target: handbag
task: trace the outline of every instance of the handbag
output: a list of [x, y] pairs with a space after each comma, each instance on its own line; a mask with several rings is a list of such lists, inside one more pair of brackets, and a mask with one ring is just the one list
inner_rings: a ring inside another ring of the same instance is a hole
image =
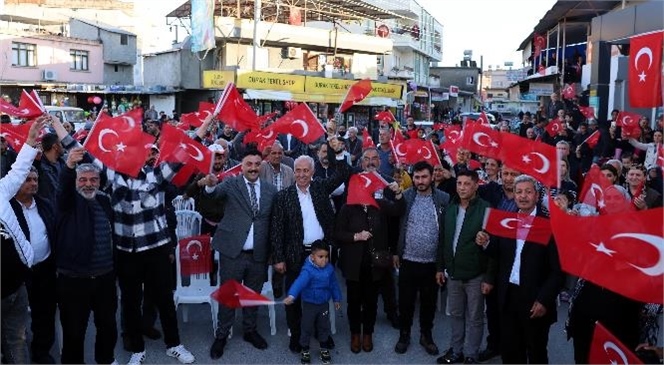
[[378, 250], [373, 247], [373, 241], [369, 250], [370, 254], [371, 260], [371, 265], [373, 268], [386, 269], [391, 268], [393, 264], [392, 255], [388, 250]]

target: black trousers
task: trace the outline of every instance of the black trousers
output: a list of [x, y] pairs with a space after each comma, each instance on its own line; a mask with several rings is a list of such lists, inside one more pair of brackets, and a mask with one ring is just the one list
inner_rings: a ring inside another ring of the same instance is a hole
[[400, 319], [400, 330], [403, 332], [410, 332], [412, 326], [416, 300], [419, 292], [420, 304], [420, 332], [430, 332], [433, 328], [438, 290], [438, 286], [435, 279], [436, 271], [436, 263], [421, 263], [404, 260], [402, 260], [399, 275], [399, 297]]
[[388, 274], [384, 275], [378, 283], [373, 283], [379, 286], [379, 290], [378, 294], [382, 297], [383, 303], [383, 307], [384, 313], [388, 316], [396, 316], [398, 313], [398, 307], [396, 293], [396, 288], [394, 276], [391, 269]]
[[377, 312], [378, 289], [377, 284], [380, 282], [373, 282], [372, 277], [371, 268], [362, 267], [360, 274], [360, 281], [346, 280], [347, 292], [347, 311], [350, 330], [352, 334], [373, 334], [376, 320]]
[[91, 310], [93, 313], [96, 330], [95, 349], [95, 361], [99, 364], [109, 364], [115, 360], [114, 351], [117, 339], [116, 313], [117, 309], [117, 291], [115, 274], [113, 272], [97, 277], [72, 277], [58, 274], [57, 283], [57, 295], [63, 334], [63, 343], [61, 359], [62, 364], [84, 364], [84, 346], [86, 333]]
[[132, 253], [117, 250], [116, 255], [118, 271], [117, 271], [121, 292], [121, 302], [126, 328], [126, 334], [129, 338], [129, 347], [132, 352], [141, 352], [145, 350], [145, 346], [141, 328], [143, 323], [141, 307], [143, 299], [143, 290], [150, 296], [158, 310], [164, 335], [164, 342], [168, 348], [180, 345], [180, 339], [172, 291], [172, 265], [169, 258], [171, 251], [170, 246], [166, 245], [145, 251]]
[[528, 303], [525, 294], [520, 286], [509, 284], [507, 292], [507, 301], [500, 314], [501, 322], [501, 336], [502, 340], [501, 353], [503, 364], [544, 364], [548, 363], [548, 355], [547, 348], [550, 324], [550, 319], [546, 318], [542, 318], [530, 319], [530, 309], [533, 303]]
[[51, 349], [55, 341], [55, 326], [56, 298], [56, 278], [55, 261], [51, 252], [51, 256], [44, 261], [32, 267], [31, 273], [26, 280], [26, 284], [31, 312], [31, 329], [33, 336], [30, 348], [33, 361], [37, 358], [49, 355]]
[[488, 334], [487, 337], [487, 349], [489, 349], [500, 352], [500, 321], [498, 300], [497, 289], [494, 287], [489, 294], [485, 296], [486, 313]]

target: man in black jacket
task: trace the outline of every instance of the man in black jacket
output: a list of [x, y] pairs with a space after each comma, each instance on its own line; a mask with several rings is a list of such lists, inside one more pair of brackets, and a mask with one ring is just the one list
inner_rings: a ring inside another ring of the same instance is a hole
[[[502, 346], [501, 351], [503, 364], [532, 363], [548, 363], [547, 347], [550, 327], [557, 319], [555, 300], [562, 286], [564, 277], [561, 270], [556, 244], [552, 237], [547, 246], [527, 241], [528, 231], [525, 224], [519, 231], [518, 238], [491, 237], [484, 231], [477, 232], [475, 243], [482, 246], [487, 254], [497, 259], [498, 271], [496, 285], [498, 300]], [[535, 179], [527, 175], [521, 175], [514, 180], [514, 196], [518, 209], [519, 219], [526, 221], [536, 216], [546, 216], [538, 204], [539, 196]]]
[[[286, 276], [285, 290], [288, 290], [299, 274], [305, 259], [311, 249], [311, 243], [320, 238], [331, 244], [334, 226], [334, 212], [329, 199], [330, 194], [343, 182], [347, 180], [350, 173], [350, 167], [343, 158], [343, 145], [335, 138], [329, 142], [328, 157], [330, 164], [335, 166], [335, 173], [327, 178], [311, 180], [314, 174], [314, 160], [308, 156], [301, 156], [296, 159], [294, 169], [296, 184], [278, 192], [275, 198], [270, 230], [270, 239], [272, 246], [272, 259], [275, 271]], [[302, 311], [301, 304], [299, 300], [293, 305], [287, 306], [286, 311], [287, 323], [291, 333], [291, 338], [289, 347], [292, 352], [299, 353], [301, 349], [299, 342]]]
[[109, 197], [99, 191], [100, 181], [100, 170], [94, 164], [77, 164], [83, 157], [85, 152], [84, 148], [75, 148], [69, 153], [65, 168], [61, 171], [59, 180], [61, 188], [57, 195], [57, 208], [59, 213], [56, 238], [57, 295], [63, 332], [62, 363], [83, 363], [85, 336], [90, 312], [93, 311], [96, 329], [95, 360], [98, 364], [115, 362], [114, 350], [117, 338], [116, 313], [118, 300], [115, 279], [112, 236], [113, 214]]

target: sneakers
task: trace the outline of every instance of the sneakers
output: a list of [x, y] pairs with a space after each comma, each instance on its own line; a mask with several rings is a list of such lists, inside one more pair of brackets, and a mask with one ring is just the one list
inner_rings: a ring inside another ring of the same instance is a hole
[[311, 358], [310, 351], [308, 350], [302, 350], [301, 353], [301, 364], [310, 364], [311, 362]]
[[327, 349], [321, 349], [320, 352], [320, 358], [323, 364], [330, 364], [331, 362], [331, 358], [330, 351]]
[[133, 353], [130, 359], [127, 364], [128, 365], [141, 365], [145, 359], [145, 351], [137, 353]]
[[166, 354], [171, 357], [174, 357], [182, 363], [187, 364], [193, 363], [196, 360], [192, 353], [187, 350], [184, 346], [180, 344], [180, 345], [166, 349]]

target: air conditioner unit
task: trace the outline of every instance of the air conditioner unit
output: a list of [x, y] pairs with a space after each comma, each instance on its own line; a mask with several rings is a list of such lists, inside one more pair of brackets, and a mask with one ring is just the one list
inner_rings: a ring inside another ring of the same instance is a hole
[[302, 58], [302, 49], [300, 48], [292, 47], [288, 47], [287, 50], [287, 54], [289, 59], [295, 59]]
[[46, 81], [52, 80], [56, 80], [57, 78], [57, 74], [55, 71], [51, 70], [43, 70], [42, 72], [42, 76], [43, 80], [48, 80]]

